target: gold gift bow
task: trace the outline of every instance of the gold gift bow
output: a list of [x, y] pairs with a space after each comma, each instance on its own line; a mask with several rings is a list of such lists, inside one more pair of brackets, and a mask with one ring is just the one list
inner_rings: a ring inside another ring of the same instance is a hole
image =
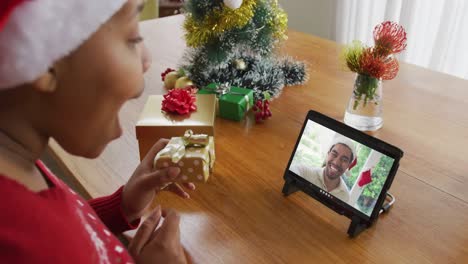
[[194, 134], [192, 130], [186, 130], [183, 137], [184, 142], [186, 146], [191, 147], [203, 147], [209, 144], [209, 136], [206, 134]]
[[171, 157], [172, 162], [177, 163], [184, 157], [186, 147], [200, 147], [198, 148], [206, 147], [209, 143], [209, 136], [205, 134], [193, 134], [193, 130], [186, 130], [182, 139], [181, 145], [179, 142], [173, 142], [168, 144], [159, 154], [159, 156], [163, 156], [167, 155]]
[[204, 89], [213, 91], [220, 96], [227, 94], [244, 96], [243, 97], [246, 102], [246, 112], [251, 108], [250, 101], [248, 95], [236, 92], [231, 92], [231, 87], [229, 83], [225, 83], [221, 84], [216, 84], [216, 88], [207, 88], [205, 87]]

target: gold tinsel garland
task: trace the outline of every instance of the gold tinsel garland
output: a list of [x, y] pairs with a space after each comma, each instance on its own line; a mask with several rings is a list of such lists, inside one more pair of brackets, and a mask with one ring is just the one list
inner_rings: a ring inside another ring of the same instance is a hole
[[273, 37], [279, 40], [286, 40], [287, 38], [286, 33], [288, 20], [287, 15], [284, 10], [280, 8], [280, 7], [277, 0], [274, 0], [272, 4], [272, 10], [273, 15], [269, 21], [268, 20], [268, 24], [273, 28]]
[[244, 0], [241, 6], [237, 9], [232, 9], [225, 7], [221, 9], [215, 9], [212, 14], [208, 15], [201, 21], [195, 21], [189, 12], [186, 14], [186, 18], [184, 24], [184, 28], [186, 31], [185, 37], [188, 46], [195, 47], [199, 47], [207, 43], [212, 38], [224, 32], [224, 31], [242, 27], [248, 24], [253, 17], [256, 4], [256, 0]]

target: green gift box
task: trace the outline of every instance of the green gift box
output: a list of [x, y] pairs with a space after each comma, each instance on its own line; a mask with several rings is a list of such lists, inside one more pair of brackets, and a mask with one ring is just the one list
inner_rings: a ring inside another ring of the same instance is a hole
[[223, 118], [238, 121], [242, 120], [247, 112], [253, 105], [253, 92], [251, 89], [247, 89], [233, 86], [230, 86], [226, 84], [218, 84], [212, 83], [198, 91], [198, 94], [217, 94], [218, 102], [219, 116]]

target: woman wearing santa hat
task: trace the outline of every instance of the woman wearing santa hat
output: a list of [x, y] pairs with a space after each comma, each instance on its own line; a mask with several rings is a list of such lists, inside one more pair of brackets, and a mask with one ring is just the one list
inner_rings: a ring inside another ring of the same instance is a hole
[[[174, 211], [157, 208], [142, 224], [127, 251], [114, 235], [138, 226], [142, 214], [154, 198], [155, 190], [161, 191], [163, 187], [183, 197], [190, 197], [183, 187], [173, 183], [179, 175], [180, 169], [174, 168], [152, 171], [152, 161], [157, 152], [167, 144], [167, 140], [158, 141], [130, 178], [127, 184], [109, 196], [85, 201], [51, 173], [39, 159], [46, 148], [49, 139], [54, 138], [68, 153], [87, 158], [97, 158], [109, 142], [119, 137], [122, 133], [117, 114], [125, 102], [140, 95], [143, 87], [143, 71], [147, 67], [141, 38], [138, 28], [138, 15], [144, 4], [141, 0], [2, 0], [0, 4], [0, 233], [0, 263], [186, 263], [187, 259], [180, 241], [179, 228], [179, 217]], [[195, 189], [194, 185], [190, 183], [184, 188]], [[165, 221], [156, 229], [162, 217]]]

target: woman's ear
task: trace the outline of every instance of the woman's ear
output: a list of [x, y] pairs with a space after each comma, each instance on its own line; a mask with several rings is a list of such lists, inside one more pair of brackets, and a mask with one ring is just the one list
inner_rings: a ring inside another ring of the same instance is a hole
[[32, 85], [36, 91], [44, 93], [51, 93], [55, 91], [57, 86], [56, 75], [55, 69], [50, 67], [49, 71], [43, 74], [35, 80], [32, 84]]

